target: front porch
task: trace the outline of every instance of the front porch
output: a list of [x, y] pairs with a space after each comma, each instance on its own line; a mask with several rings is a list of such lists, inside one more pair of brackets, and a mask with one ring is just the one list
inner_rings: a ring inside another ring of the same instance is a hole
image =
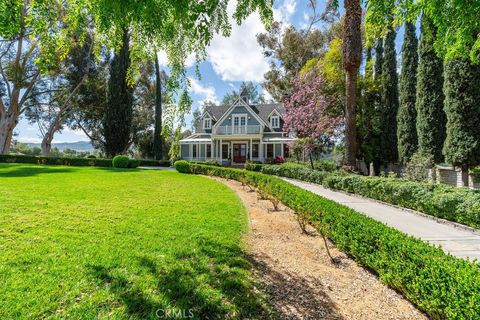
[[224, 166], [242, 166], [246, 161], [264, 163], [274, 159], [279, 156], [284, 158], [288, 156], [288, 144], [295, 139], [276, 137], [277, 138], [247, 137], [221, 137], [219, 138], [188, 138], [181, 141], [181, 157], [188, 161], [214, 161]]

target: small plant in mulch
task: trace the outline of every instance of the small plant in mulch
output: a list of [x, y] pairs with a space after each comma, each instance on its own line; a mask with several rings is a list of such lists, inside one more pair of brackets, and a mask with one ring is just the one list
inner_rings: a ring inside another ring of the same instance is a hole
[[242, 189], [245, 190], [245, 187], [248, 187], [248, 190], [245, 191], [250, 192], [254, 192], [255, 190], [252, 186], [248, 181], [246, 177], [244, 176], [243, 176], [239, 178], [240, 183], [241, 181]]
[[309, 234], [306, 229], [309, 224], [309, 222], [308, 215], [301, 211], [296, 214], [297, 221], [302, 231], [302, 233], [307, 234]]
[[280, 200], [273, 196], [268, 196], [268, 201], [269, 199], [273, 206], [273, 209], [270, 211], [277, 211], [281, 210], [279, 208]]

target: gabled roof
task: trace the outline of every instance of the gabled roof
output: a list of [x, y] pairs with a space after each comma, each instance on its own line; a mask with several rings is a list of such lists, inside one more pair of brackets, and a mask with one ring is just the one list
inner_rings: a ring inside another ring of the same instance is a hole
[[[269, 118], [272, 113], [277, 112], [281, 117], [285, 113], [285, 109], [282, 103], [278, 103], [256, 104], [257, 105], [248, 104], [240, 95], [233, 104], [229, 105], [221, 105], [217, 106], [209, 105], [205, 106], [202, 112], [202, 118], [206, 114], [213, 118], [212, 126], [222, 119], [224, 115], [236, 106], [244, 106], [250, 109], [255, 116], [257, 117], [267, 126], [265, 132], [271, 131]], [[196, 128], [195, 127], [197, 133], [203, 132], [203, 121], [200, 121]], [[273, 131], [277, 131], [282, 129], [273, 129]]]

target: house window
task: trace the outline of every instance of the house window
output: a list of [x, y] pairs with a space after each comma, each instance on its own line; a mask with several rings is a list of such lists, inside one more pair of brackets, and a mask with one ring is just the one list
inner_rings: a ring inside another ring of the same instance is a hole
[[259, 156], [259, 144], [252, 144], [252, 157], [254, 158], [258, 158]]
[[192, 146], [192, 158], [197, 158], [197, 145], [195, 144], [193, 145]]
[[273, 128], [280, 128], [280, 120], [279, 116], [271, 116], [270, 121], [272, 129]]
[[228, 159], [229, 157], [229, 145], [227, 144], [222, 144], [222, 159]]
[[283, 144], [283, 154], [284, 158], [290, 157], [289, 156], [289, 148], [288, 144]]
[[267, 158], [273, 158], [274, 156], [274, 145], [272, 144], [267, 144]]
[[206, 157], [211, 158], [211, 146], [212, 145], [208, 144], [206, 146]]
[[211, 129], [211, 120], [210, 118], [206, 118], [205, 120], [204, 118], [204, 129]]

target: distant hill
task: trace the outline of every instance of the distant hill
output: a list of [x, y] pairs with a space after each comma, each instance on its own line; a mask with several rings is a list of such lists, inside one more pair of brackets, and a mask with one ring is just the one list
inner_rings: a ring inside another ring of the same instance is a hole
[[[60, 151], [64, 151], [66, 149], [70, 149], [78, 151], [93, 151], [94, 149], [90, 142], [88, 141], [77, 141], [79, 142], [74, 142], [54, 143], [53, 142], [52, 147], [57, 147]], [[32, 147], [39, 147], [42, 145], [39, 143], [25, 143], [28, 145]]]

